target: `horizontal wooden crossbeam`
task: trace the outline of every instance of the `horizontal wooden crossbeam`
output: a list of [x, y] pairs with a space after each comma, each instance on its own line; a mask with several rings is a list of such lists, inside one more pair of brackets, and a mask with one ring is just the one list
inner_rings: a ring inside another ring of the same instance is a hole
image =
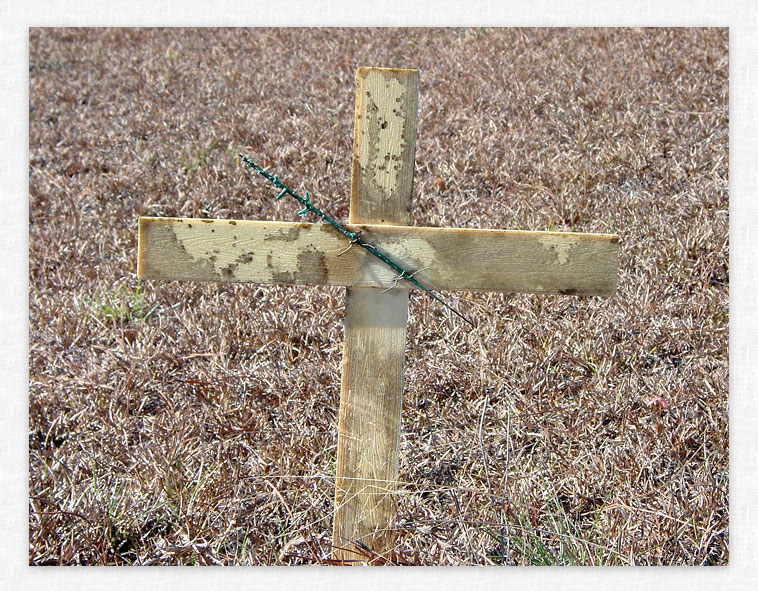
[[[424, 286], [434, 290], [479, 291], [499, 291], [517, 293], [550, 293], [611, 296], [616, 292], [618, 241], [617, 235], [574, 233], [372, 225], [345, 225], [349, 230], [360, 232], [363, 239], [386, 254], [403, 268], [418, 272], [413, 276]], [[144, 217], [139, 219], [139, 247], [138, 276], [147, 279], [195, 280], [375, 287], [392, 287], [398, 275], [362, 248], [351, 245], [346, 238], [325, 224], [259, 221], [211, 220]], [[408, 281], [400, 281], [396, 287], [414, 288]]]

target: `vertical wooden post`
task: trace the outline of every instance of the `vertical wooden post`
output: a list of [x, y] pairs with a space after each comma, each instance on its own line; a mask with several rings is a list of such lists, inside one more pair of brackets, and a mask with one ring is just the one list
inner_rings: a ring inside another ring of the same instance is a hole
[[[360, 542], [381, 556], [392, 550], [396, 507], [394, 495], [397, 486], [399, 430], [403, 387], [403, 369], [409, 290], [397, 288], [390, 290], [354, 287], [347, 289], [345, 335], [338, 435], [334, 530], [334, 559], [357, 559], [355, 542]], [[357, 75], [357, 88], [350, 223], [410, 225], [419, 81], [418, 70], [359, 68]]]

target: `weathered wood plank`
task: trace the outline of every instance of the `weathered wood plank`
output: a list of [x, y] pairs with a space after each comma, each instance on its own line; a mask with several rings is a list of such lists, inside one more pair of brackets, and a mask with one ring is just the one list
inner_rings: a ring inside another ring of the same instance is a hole
[[[333, 534], [334, 558], [355, 560], [355, 543], [360, 542], [382, 557], [391, 551], [395, 540], [396, 503], [394, 496], [397, 487], [399, 434], [403, 386], [403, 371], [409, 291], [402, 288], [390, 291], [373, 288], [351, 287], [347, 289], [342, 381], [339, 418]], [[418, 71], [360, 68], [357, 75], [356, 112], [350, 222], [358, 224], [387, 224], [406, 225], [410, 223], [418, 98]], [[370, 262], [354, 246], [348, 254], [360, 265]], [[380, 270], [372, 264], [357, 274], [370, 276]]]
[[[400, 265], [418, 273], [415, 278], [431, 289], [465, 291], [492, 291], [611, 296], [616, 290], [618, 239], [616, 235], [474, 229], [458, 229], [350, 224], [345, 226], [352, 231], [361, 231], [364, 239], [387, 254]], [[143, 278], [379, 287], [385, 288], [393, 285], [396, 274], [379, 260], [357, 246], [350, 248], [346, 238], [325, 224], [162, 218], [140, 218], [138, 275]], [[400, 282], [399, 287], [412, 288], [407, 282]]]
[[355, 125], [350, 212], [350, 223], [408, 225], [411, 219], [411, 203], [417, 123], [419, 83], [418, 71], [380, 68], [359, 68], [357, 74]]
[[397, 485], [399, 432], [402, 401], [404, 356], [408, 310], [408, 289], [399, 289], [388, 292], [373, 288], [349, 288], [346, 293], [345, 336], [338, 434], [334, 530], [335, 558], [354, 559], [359, 555], [340, 549], [355, 550], [354, 542], [359, 541], [383, 556], [392, 548], [396, 510], [394, 495]]

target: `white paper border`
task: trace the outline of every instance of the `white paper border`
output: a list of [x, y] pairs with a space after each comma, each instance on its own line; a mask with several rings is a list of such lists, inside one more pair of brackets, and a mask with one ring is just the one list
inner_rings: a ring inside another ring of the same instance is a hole
[[[382, 0], [360, 1], [199, 2], [195, 0], [160, 2], [154, 0], [114, 3], [88, 0], [49, 2], [33, 0], [0, 2], [0, 45], [4, 83], [0, 86], [0, 203], [9, 222], [0, 239], [3, 250], [0, 298], [5, 337], [0, 366], [4, 412], [0, 413], [0, 463], [2, 467], [0, 515], [4, 535], [0, 536], [0, 582], [4, 588], [123, 589], [166, 588], [201, 589], [237, 586], [249, 589], [296, 588], [303, 584], [308, 591], [346, 586], [456, 589], [527, 588], [583, 590], [589, 585], [616, 586], [650, 589], [752, 589], [758, 586], [758, 448], [755, 441], [758, 422], [758, 346], [755, 301], [758, 260], [758, 155], [755, 148], [758, 135], [758, 10], [752, 1], [632, 1], [524, 0], [518, 2]], [[730, 30], [730, 430], [730, 566], [713, 568], [683, 567], [581, 569], [476, 567], [342, 569], [318, 567], [180, 568], [45, 568], [28, 566], [28, 56], [28, 28], [39, 26], [728, 26]]]

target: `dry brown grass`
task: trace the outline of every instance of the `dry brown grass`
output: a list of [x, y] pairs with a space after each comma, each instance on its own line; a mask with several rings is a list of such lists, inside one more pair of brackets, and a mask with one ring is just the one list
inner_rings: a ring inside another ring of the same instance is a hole
[[473, 333], [421, 296], [412, 297], [402, 429], [397, 555], [409, 564], [726, 564], [728, 560], [728, 35], [725, 29], [579, 30], [46, 30], [30, 31], [30, 463], [29, 562], [37, 564], [314, 564], [329, 557], [344, 298], [342, 289], [154, 282], [140, 285], [135, 277], [137, 217], [146, 215], [294, 220], [292, 204], [278, 202], [234, 160], [238, 151], [249, 152], [296, 187], [301, 181], [339, 219], [347, 218], [356, 67], [372, 65], [419, 68], [421, 75], [414, 223], [424, 225], [617, 232], [621, 239], [618, 295], [611, 299], [473, 294], [455, 296], [480, 325]]

